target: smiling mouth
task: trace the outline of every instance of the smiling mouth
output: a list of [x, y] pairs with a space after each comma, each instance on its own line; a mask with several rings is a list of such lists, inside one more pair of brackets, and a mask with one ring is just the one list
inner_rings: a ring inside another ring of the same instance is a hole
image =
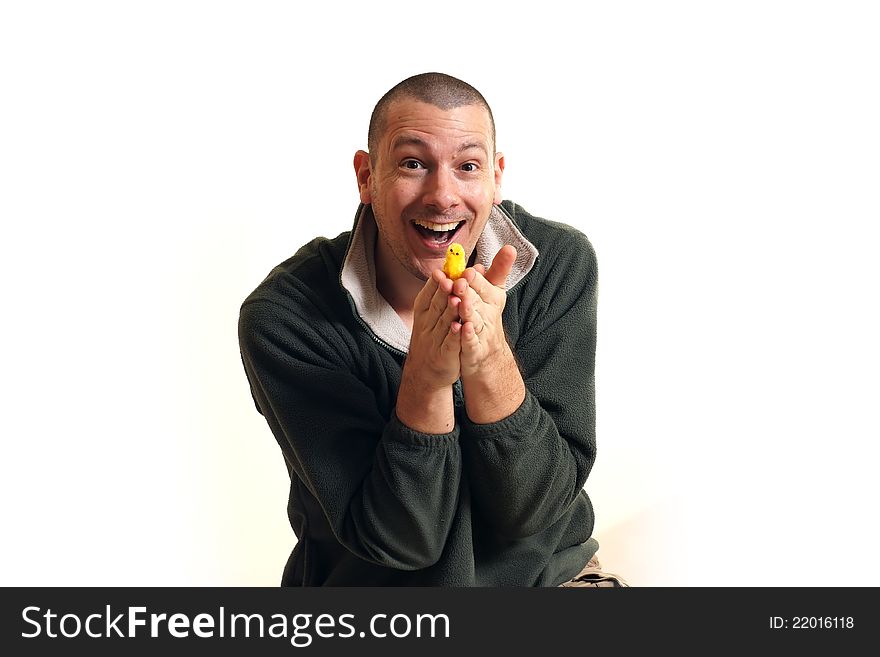
[[444, 247], [451, 242], [454, 237], [459, 230], [466, 222], [465, 220], [445, 223], [438, 223], [417, 219], [412, 222], [415, 229], [423, 239], [439, 247]]

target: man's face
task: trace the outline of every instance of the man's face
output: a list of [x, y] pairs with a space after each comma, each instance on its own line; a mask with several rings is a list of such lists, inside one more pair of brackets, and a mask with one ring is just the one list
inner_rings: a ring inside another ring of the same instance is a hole
[[483, 107], [472, 105], [445, 110], [414, 99], [401, 99], [387, 107], [384, 132], [370, 161], [362, 151], [358, 173], [361, 201], [371, 204], [380, 235], [376, 260], [386, 275], [394, 275], [389, 269], [403, 269], [419, 279], [427, 280], [433, 270], [441, 267], [448, 247], [453, 242], [461, 243], [467, 254], [471, 254], [486, 223], [493, 205], [501, 202], [500, 186], [504, 163], [502, 154], [494, 155], [489, 114]]

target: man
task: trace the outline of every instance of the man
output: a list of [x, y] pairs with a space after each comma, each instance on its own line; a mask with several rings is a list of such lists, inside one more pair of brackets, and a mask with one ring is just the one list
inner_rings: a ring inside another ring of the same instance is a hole
[[[593, 509], [583, 487], [595, 458], [593, 373], [596, 332], [596, 261], [590, 242], [574, 228], [536, 218], [500, 196], [505, 157], [495, 150], [494, 120], [487, 102], [472, 86], [444, 74], [428, 73], [404, 80], [379, 100], [370, 122], [367, 152], [357, 151], [354, 163], [361, 203], [352, 230], [333, 239], [317, 238], [273, 270], [242, 305], [239, 328], [242, 357], [257, 409], [264, 415], [284, 454], [291, 480], [288, 514], [298, 540], [283, 574], [282, 585], [567, 586], [577, 574], [596, 569]], [[440, 269], [451, 243], [461, 244], [470, 260], [463, 276], [453, 282]]]

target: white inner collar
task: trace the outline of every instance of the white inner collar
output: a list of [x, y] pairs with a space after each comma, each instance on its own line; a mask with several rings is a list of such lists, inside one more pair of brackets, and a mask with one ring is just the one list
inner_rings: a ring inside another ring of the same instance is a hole
[[[356, 218], [339, 281], [350, 295], [359, 316], [378, 338], [401, 352], [407, 353], [412, 332], [377, 289], [374, 256], [378, 230], [370, 205], [362, 205]], [[493, 206], [489, 219], [476, 245], [476, 262], [488, 269], [495, 255], [506, 244], [512, 244], [517, 250], [517, 257], [506, 283], [506, 289], [511, 289], [531, 270], [538, 256], [537, 248], [527, 240], [500, 206]]]

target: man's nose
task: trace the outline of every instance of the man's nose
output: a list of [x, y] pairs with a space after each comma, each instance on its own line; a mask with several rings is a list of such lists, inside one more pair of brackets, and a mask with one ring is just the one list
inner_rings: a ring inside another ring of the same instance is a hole
[[425, 205], [433, 207], [442, 212], [454, 207], [459, 204], [459, 196], [458, 183], [452, 171], [445, 167], [437, 167], [428, 177], [426, 181], [426, 189], [423, 197], [423, 201]]

